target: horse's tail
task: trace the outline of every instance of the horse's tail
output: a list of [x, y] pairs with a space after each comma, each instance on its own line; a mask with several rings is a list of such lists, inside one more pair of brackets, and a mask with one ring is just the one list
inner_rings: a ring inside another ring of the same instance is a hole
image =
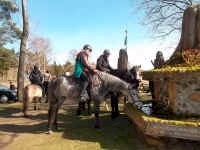
[[24, 116], [27, 116], [28, 102], [29, 104], [28, 97], [28, 86], [26, 86], [23, 90], [23, 106], [22, 111], [24, 114]]

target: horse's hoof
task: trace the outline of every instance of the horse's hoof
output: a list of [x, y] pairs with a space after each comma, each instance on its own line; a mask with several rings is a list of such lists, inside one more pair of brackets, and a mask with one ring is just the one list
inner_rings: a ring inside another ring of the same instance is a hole
[[53, 134], [53, 132], [54, 131], [50, 130], [48, 132], [49, 135]]
[[100, 129], [100, 125], [95, 125], [94, 128], [99, 129]]
[[30, 117], [26, 114], [24, 114], [24, 117], [26, 118]]
[[93, 114], [90, 112], [88, 112], [88, 115], [91, 116]]
[[119, 113], [117, 111], [116, 113], [112, 113], [111, 116], [112, 119], [117, 119], [115, 118], [119, 117]]
[[55, 130], [58, 131], [59, 130], [58, 126], [55, 126]]
[[79, 116], [81, 115], [81, 111], [79, 110], [77, 110], [76, 115]]
[[120, 114], [118, 112], [116, 113], [115, 114], [116, 118], [119, 117]]
[[116, 119], [116, 117], [112, 115], [111, 114], [111, 119]]
[[114, 119], [118, 118], [117, 117], [116, 114], [111, 114], [111, 118]]

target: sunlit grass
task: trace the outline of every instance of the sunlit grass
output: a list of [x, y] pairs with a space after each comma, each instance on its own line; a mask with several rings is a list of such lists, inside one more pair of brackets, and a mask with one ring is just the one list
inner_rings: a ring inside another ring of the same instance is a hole
[[[35, 112], [31, 111], [32, 115], [29, 119], [25, 119], [21, 117], [11, 118], [12, 115], [21, 113], [21, 103], [16, 103], [12, 104], [6, 104], [0, 105], [0, 113], [4, 115], [0, 117], [1, 121], [5, 121], [4, 123], [0, 122], [0, 134], [3, 134], [0, 139], [0, 148], [2, 145], [6, 145], [5, 149], [22, 150], [28, 150], [26, 149], [35, 150], [99, 150], [122, 150], [147, 149], [147, 146], [140, 142], [136, 131], [132, 124], [128, 120], [128, 118], [122, 111], [120, 117], [113, 121], [110, 116], [110, 112], [106, 112], [105, 107], [101, 107], [102, 112], [100, 116], [101, 120], [101, 126], [102, 128], [98, 130], [94, 128], [94, 116], [88, 116], [86, 112], [80, 116], [76, 116], [76, 108], [74, 107], [71, 109], [67, 108], [59, 110], [59, 130], [55, 131], [53, 135], [46, 134], [47, 128], [47, 110], [42, 110]], [[6, 137], [4, 144], [2, 141], [1, 141], [2, 137]], [[120, 110], [122, 110], [123, 104], [120, 105]]]

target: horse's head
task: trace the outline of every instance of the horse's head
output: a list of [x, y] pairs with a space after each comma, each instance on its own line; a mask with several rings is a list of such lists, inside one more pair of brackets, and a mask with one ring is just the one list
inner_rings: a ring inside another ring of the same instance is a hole
[[133, 84], [129, 84], [128, 87], [128, 99], [127, 103], [131, 103], [135, 105], [139, 108], [141, 108], [142, 104], [143, 103], [139, 100], [137, 88], [136, 90], [135, 86], [137, 85]]

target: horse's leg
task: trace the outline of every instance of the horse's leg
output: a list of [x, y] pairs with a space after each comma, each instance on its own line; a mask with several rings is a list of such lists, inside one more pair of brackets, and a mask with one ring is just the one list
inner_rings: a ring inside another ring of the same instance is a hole
[[37, 103], [37, 110], [40, 110], [42, 103], [42, 97], [39, 97]]
[[52, 128], [55, 121], [56, 114], [58, 105], [57, 103], [53, 103], [55, 104], [50, 104], [48, 112], [48, 128], [50, 135], [52, 132]]
[[87, 101], [88, 111], [88, 115], [89, 115], [93, 114], [91, 112], [91, 99], [92, 101], [91, 96], [91, 92], [92, 91], [88, 90], [88, 96], [89, 96]]
[[58, 113], [59, 109], [63, 103], [65, 99], [64, 97], [61, 97], [58, 102], [58, 106], [56, 110], [54, 123], [55, 129], [58, 130], [58, 125], [57, 121]]
[[37, 110], [37, 104], [38, 98], [33, 98], [34, 110]]
[[86, 102], [82, 102], [82, 110], [85, 111], [85, 106]]
[[48, 86], [47, 88], [45, 100], [45, 103], [48, 103]]
[[95, 111], [94, 109], [95, 113], [95, 128], [100, 128], [99, 114], [100, 110], [100, 100], [96, 98], [94, 100], [94, 105]]
[[23, 101], [23, 110], [22, 110], [24, 114], [24, 117], [28, 117], [28, 113], [27, 113], [29, 105], [29, 98], [27, 97], [25, 97]]
[[77, 115], [81, 115], [82, 107], [82, 102], [80, 100], [79, 102], [77, 110], [77, 114], [76, 112]]
[[88, 115], [91, 115], [91, 98], [90, 96], [87, 102], [88, 108]]
[[58, 126], [57, 121], [58, 112], [59, 108], [57, 106], [56, 113], [54, 123], [55, 129], [58, 130]]
[[113, 93], [111, 93], [111, 107], [112, 109], [111, 114], [111, 118], [114, 119], [115, 117], [115, 108], [116, 104], [115, 106], [116, 101], [115, 103], [116, 99], [115, 94]]
[[114, 114], [115, 112], [115, 117], [118, 117], [119, 115], [119, 107], [118, 109], [119, 98], [120, 97], [116, 96], [115, 101], [115, 110]]

